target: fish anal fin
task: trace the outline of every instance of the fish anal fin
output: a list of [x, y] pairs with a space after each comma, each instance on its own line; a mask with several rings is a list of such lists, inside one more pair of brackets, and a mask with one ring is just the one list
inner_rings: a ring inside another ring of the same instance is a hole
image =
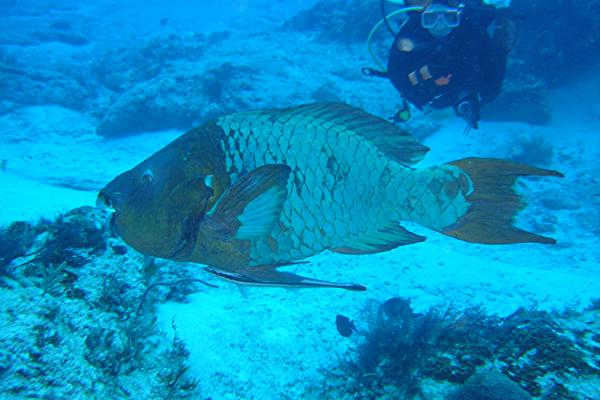
[[287, 197], [287, 183], [291, 169], [288, 165], [278, 164], [271, 164], [262, 166], [241, 177], [229, 188], [225, 192], [217, 203], [214, 212], [210, 217], [212, 226], [225, 235], [232, 236], [242, 240], [269, 234], [279, 219], [283, 204]]
[[463, 170], [469, 177], [473, 185], [472, 191], [465, 199], [470, 203], [467, 213], [456, 222], [440, 231], [446, 235], [470, 242], [488, 244], [505, 244], [531, 242], [546, 244], [556, 243], [554, 239], [546, 237], [522, 230], [513, 226], [515, 215], [526, 205], [516, 192], [513, 186], [517, 178], [523, 176], [543, 176], [564, 177], [560, 172], [534, 167], [527, 165], [504, 160], [484, 158], [468, 158], [448, 163]]
[[415, 234], [403, 228], [398, 222], [394, 222], [383, 228], [355, 239], [348, 240], [341, 245], [331, 249], [331, 251], [342, 254], [354, 255], [369, 254], [373, 254], [388, 251], [400, 246], [418, 243], [424, 241], [425, 237]]

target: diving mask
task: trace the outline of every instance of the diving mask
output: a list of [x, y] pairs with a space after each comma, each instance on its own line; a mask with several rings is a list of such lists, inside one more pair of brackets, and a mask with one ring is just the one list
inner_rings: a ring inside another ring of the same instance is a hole
[[450, 30], [459, 26], [460, 24], [460, 15], [462, 10], [445, 6], [440, 4], [432, 4], [421, 13], [421, 24], [424, 29], [428, 29], [431, 33], [437, 36], [449, 34]]

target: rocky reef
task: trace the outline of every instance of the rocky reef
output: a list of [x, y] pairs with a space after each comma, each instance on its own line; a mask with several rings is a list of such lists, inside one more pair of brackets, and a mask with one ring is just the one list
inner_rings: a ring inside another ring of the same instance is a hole
[[[86, 33], [81, 21], [83, 17], [74, 11], [65, 11], [63, 17], [36, 16], [27, 30], [17, 29], [18, 19], [8, 21], [0, 48], [0, 115], [28, 105], [54, 104], [83, 112], [96, 119], [98, 135], [109, 137], [165, 129], [187, 129], [222, 113], [253, 108], [286, 106], [311, 101], [344, 101], [380, 114], [391, 113], [398, 98], [389, 83], [361, 76], [360, 68], [369, 65], [366, 38], [371, 28], [381, 17], [379, 5], [363, 0], [348, 1], [322, 1], [282, 23], [280, 29], [245, 33], [223, 31], [210, 34], [173, 32], [167, 29], [160, 30], [153, 36], [115, 46], [101, 45]], [[521, 30], [519, 44], [513, 51], [502, 95], [484, 110], [483, 115], [486, 119], [520, 121], [536, 124], [548, 123], [552, 114], [547, 95], [548, 87], [564, 82], [565, 73], [574, 74], [593, 61], [597, 26], [584, 11], [595, 11], [596, 2], [587, 2], [583, 7], [573, 7], [570, 3], [536, 7], [537, 2], [514, 1], [514, 14], [529, 16], [526, 20], [518, 19]], [[565, 24], [582, 24], [586, 40], [568, 41], [563, 38]], [[384, 27], [375, 38], [374, 47], [383, 59], [390, 45], [391, 36]], [[566, 17], [549, 25], [540, 24], [558, 10], [566, 10]], [[389, 86], [389, 98], [382, 104], [379, 89]], [[60, 44], [60, 53], [52, 52], [47, 43]], [[308, 75], [313, 77], [309, 82], [303, 78]]]
[[199, 395], [199, 382], [189, 374], [187, 362], [188, 352], [183, 342], [178, 339], [175, 320], [169, 336], [156, 328], [153, 305], [168, 298], [181, 300], [189, 293], [200, 289], [199, 281], [189, 276], [185, 265], [174, 269], [170, 263], [161, 264], [130, 251], [106, 229], [106, 216], [101, 211], [83, 206], [52, 220], [42, 220], [35, 224], [16, 222], [0, 230], [0, 297], [4, 306], [0, 312], [0, 322], [3, 328], [0, 338], [0, 391], [5, 399], [40, 398], [76, 398], [84, 395], [93, 398], [121, 398], [176, 399]]
[[366, 325], [363, 336], [356, 346], [354, 355], [344, 361], [337, 369], [329, 371], [328, 378], [334, 380], [331, 386], [341, 385], [340, 398], [364, 399], [385, 397], [409, 399], [424, 399], [445, 397], [450, 400], [461, 399], [566, 399], [583, 399], [594, 388], [582, 389], [581, 380], [598, 378], [600, 371], [600, 338], [594, 333], [598, 327], [598, 310], [593, 307], [584, 313], [555, 315], [545, 312], [521, 309], [504, 318], [485, 314], [481, 309], [470, 309], [460, 313], [450, 310], [432, 309], [424, 313], [415, 312], [408, 301], [400, 298], [392, 298], [381, 304], [371, 303], [365, 309], [361, 317]]
[[464, 385], [447, 397], [447, 400], [531, 400], [531, 396], [516, 383], [497, 371], [492, 370], [476, 373], [467, 380]]
[[320, 1], [311, 8], [300, 13], [283, 24], [283, 29], [315, 32], [321, 41], [346, 44], [351, 43], [363, 43], [371, 30], [381, 17], [381, 13], [379, 5], [372, 1], [364, 0], [353, 0], [349, 1], [339, 0], [332, 1]]

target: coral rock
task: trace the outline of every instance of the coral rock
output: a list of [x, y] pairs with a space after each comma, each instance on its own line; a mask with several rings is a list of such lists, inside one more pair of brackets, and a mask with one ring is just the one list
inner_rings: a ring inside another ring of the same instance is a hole
[[499, 372], [493, 371], [483, 371], [475, 374], [459, 389], [450, 395], [446, 400], [531, 400], [530, 395], [517, 384]]

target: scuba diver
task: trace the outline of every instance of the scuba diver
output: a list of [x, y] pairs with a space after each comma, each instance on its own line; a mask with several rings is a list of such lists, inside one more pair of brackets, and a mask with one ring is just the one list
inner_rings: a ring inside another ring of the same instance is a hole
[[[419, 109], [452, 107], [457, 115], [468, 122], [467, 129], [478, 128], [481, 106], [492, 101], [499, 95], [505, 72], [507, 56], [516, 39], [516, 29], [511, 17], [506, 10], [498, 9], [484, 0], [403, 0], [405, 8], [386, 15], [383, 0], [381, 6], [384, 17], [369, 35], [369, 48], [372, 54], [370, 43], [373, 33], [383, 22], [395, 37], [389, 53], [386, 71], [363, 68], [364, 74], [386, 77], [403, 96], [405, 106], [394, 117], [395, 122], [406, 121], [410, 116], [407, 100]], [[391, 27], [388, 19], [401, 14], [407, 15], [396, 34]], [[402, 0], [390, 0], [397, 4]]]

